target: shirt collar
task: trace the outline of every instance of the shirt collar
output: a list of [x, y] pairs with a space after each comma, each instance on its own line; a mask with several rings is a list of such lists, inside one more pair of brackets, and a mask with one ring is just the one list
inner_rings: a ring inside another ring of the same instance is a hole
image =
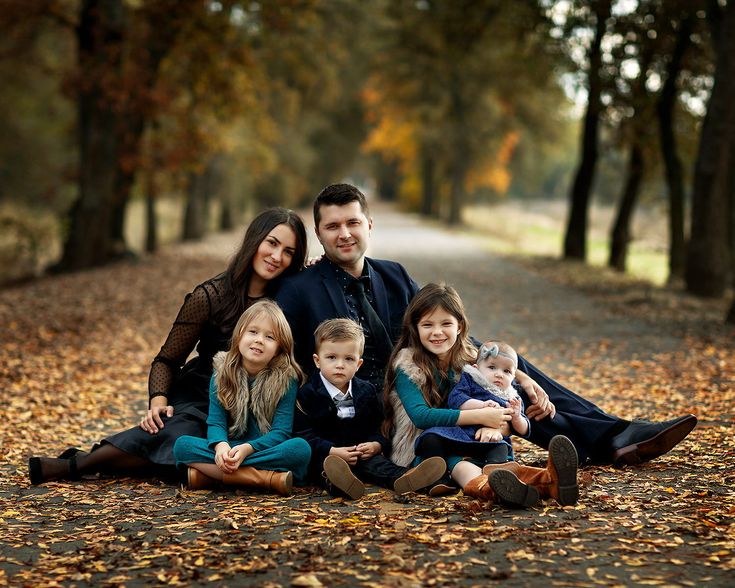
[[[337, 396], [342, 396], [343, 394], [341, 390], [340, 390], [326, 379], [320, 371], [319, 375], [326, 389], [333, 401], [337, 401]], [[351, 390], [352, 380], [349, 381], [347, 390], [344, 394], [344, 398], [351, 396]]]

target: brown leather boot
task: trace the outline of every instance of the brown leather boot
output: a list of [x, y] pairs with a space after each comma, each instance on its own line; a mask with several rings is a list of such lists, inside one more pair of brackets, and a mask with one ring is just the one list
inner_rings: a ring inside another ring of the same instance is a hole
[[488, 477], [490, 485], [494, 492], [497, 500], [506, 506], [523, 508], [535, 505], [539, 500], [539, 494], [536, 488], [521, 481], [514, 472], [502, 469], [496, 469], [490, 473]]
[[507, 470], [516, 473], [520, 467], [518, 463], [514, 461], [508, 461], [503, 463], [493, 464], [486, 464], [482, 469], [482, 473], [489, 476], [493, 471], [500, 470]]
[[189, 489], [195, 490], [209, 488], [215, 486], [218, 481], [193, 467], [187, 467], [187, 480]]
[[239, 467], [235, 474], [223, 474], [223, 483], [230, 485], [255, 487], [274, 491], [282, 495], [290, 495], [293, 485], [293, 475], [291, 471], [282, 472], [278, 472], [267, 470], [259, 470], [249, 466]]
[[472, 479], [462, 488], [465, 495], [482, 500], [486, 500], [492, 503], [495, 499], [495, 494], [489, 482], [487, 475], [482, 474]]
[[516, 474], [521, 481], [537, 489], [541, 498], [553, 498], [563, 506], [576, 504], [579, 495], [577, 481], [578, 456], [573, 444], [569, 439], [563, 436], [555, 436], [549, 444], [549, 456], [546, 469], [520, 465]]

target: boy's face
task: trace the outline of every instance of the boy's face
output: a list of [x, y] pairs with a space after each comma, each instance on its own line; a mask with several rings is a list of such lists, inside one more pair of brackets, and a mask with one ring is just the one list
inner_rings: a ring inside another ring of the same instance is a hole
[[481, 361], [475, 366], [487, 380], [490, 383], [495, 385], [502, 390], [507, 389], [511, 384], [514, 378], [516, 370], [514, 362], [509, 358], [499, 355], [496, 357], [489, 357]]
[[325, 378], [332, 384], [343, 392], [347, 390], [348, 385], [363, 361], [360, 355], [360, 349], [358, 341], [323, 341], [317, 353], [313, 355], [314, 362]]

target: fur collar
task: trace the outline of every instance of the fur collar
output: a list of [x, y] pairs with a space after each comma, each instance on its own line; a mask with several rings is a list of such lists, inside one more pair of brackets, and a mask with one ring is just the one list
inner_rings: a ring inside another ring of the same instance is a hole
[[479, 370], [471, 365], [467, 365], [463, 368], [463, 372], [469, 376], [472, 380], [476, 384], [486, 391], [505, 400], [510, 400], [514, 398], [519, 398], [519, 396], [515, 389], [511, 386], [504, 390], [501, 389], [497, 386], [488, 382]]

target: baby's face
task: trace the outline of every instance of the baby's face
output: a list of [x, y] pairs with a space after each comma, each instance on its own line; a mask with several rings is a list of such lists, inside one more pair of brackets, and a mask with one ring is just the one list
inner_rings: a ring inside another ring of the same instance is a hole
[[497, 357], [489, 357], [479, 362], [476, 366], [482, 375], [491, 383], [503, 390], [507, 389], [511, 384], [515, 376], [516, 368], [514, 362], [509, 358], [498, 355]]

